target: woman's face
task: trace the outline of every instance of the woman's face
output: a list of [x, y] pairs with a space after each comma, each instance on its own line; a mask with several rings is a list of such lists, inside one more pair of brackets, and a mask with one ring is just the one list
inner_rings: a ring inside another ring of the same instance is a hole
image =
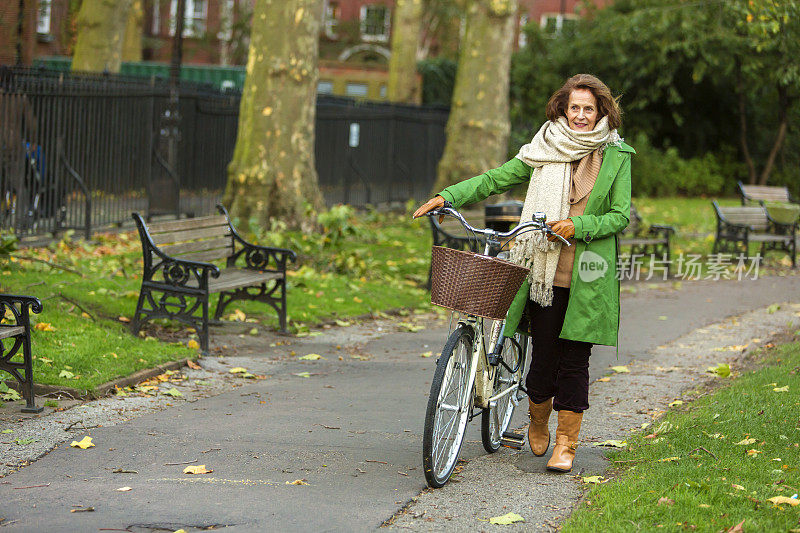
[[597, 104], [596, 99], [591, 91], [587, 89], [578, 88], [573, 90], [570, 94], [566, 111], [566, 116], [570, 128], [576, 131], [588, 132], [593, 130], [596, 124], [598, 117]]

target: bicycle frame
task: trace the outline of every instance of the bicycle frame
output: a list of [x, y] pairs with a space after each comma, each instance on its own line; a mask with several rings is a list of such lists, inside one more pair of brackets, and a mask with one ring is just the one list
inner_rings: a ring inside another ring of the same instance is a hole
[[[519, 377], [520, 371], [525, 362], [527, 343], [521, 348], [522, 358], [517, 369], [513, 373], [515, 378], [510, 386], [487, 398], [476, 390], [472, 392], [477, 380], [479, 365], [482, 359], [485, 383], [491, 384], [494, 380], [498, 365], [489, 362], [489, 353], [498, 353], [502, 350], [504, 321], [500, 321], [500, 326], [492, 328], [489, 340], [490, 345], [494, 345], [492, 352], [488, 352], [486, 348], [486, 340], [484, 332], [484, 318], [469, 315], [464, 319], [459, 320], [458, 324], [472, 329], [474, 333], [473, 350], [470, 363], [470, 377], [464, 394], [472, 394], [476, 401], [470, 402], [472, 406], [482, 409], [488, 408], [491, 403], [519, 390], [521, 381]], [[462, 405], [469, 405], [466, 398], [461, 398]], [[476, 415], [470, 413], [470, 420]]]

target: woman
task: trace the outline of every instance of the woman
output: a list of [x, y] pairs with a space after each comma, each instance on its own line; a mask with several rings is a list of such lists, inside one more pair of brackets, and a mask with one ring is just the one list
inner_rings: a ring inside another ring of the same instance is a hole
[[533, 355], [526, 381], [531, 421], [528, 432], [529, 445], [536, 456], [544, 456], [550, 444], [548, 421], [553, 408], [559, 413], [553, 453], [547, 464], [549, 471], [568, 472], [572, 469], [583, 413], [588, 407], [589, 359], [593, 344], [617, 346], [619, 320], [619, 282], [616, 275], [617, 235], [628, 225], [630, 209], [630, 158], [634, 150], [617, 135], [622, 113], [608, 87], [595, 76], [579, 74], [570, 78], [551, 97], [546, 108], [547, 121], [528, 144], [522, 147], [517, 156], [500, 167], [446, 188], [416, 211], [413, 217], [419, 217], [449, 201], [456, 207], [477, 202], [522, 183], [529, 182], [521, 219], [530, 220], [533, 212], [544, 212], [553, 231], [571, 242], [568, 248], [554, 237], [545, 238], [538, 231], [518, 236], [510, 256], [512, 261], [530, 268], [531, 272], [513, 302], [507, 316], [506, 335], [513, 336], [524, 312], [530, 328]]

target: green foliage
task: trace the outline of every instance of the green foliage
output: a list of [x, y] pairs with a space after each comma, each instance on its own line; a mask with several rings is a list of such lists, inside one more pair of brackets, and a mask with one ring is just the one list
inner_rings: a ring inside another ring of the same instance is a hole
[[688, 531], [709, 532], [725, 531], [744, 520], [741, 531], [791, 531], [799, 527], [797, 509], [785, 504], [779, 506], [768, 500], [777, 496], [790, 497], [798, 492], [796, 483], [799, 455], [797, 446], [798, 424], [797, 414], [798, 404], [793, 375], [800, 361], [800, 345], [796, 342], [776, 348], [766, 355], [766, 367], [734, 377], [730, 384], [712, 395], [707, 395], [692, 403], [687, 411], [672, 411], [662, 420], [656, 421], [641, 434], [629, 440], [628, 448], [610, 454], [620, 469], [610, 482], [594, 486], [563, 527], [564, 532]]
[[8, 234], [0, 233], [0, 257], [7, 257], [17, 249], [18, 240], [16, 236], [12, 234]]
[[[680, 157], [690, 159], [712, 153], [726, 165], [732, 150], [738, 150], [740, 125], [738, 87], [742, 90], [750, 150], [757, 164], [765, 160], [774, 142], [781, 113], [792, 112], [790, 103], [797, 99], [800, 76], [800, 1], [774, 2], [767, 0], [740, 2], [684, 3], [679, 0], [619, 0], [607, 8], [589, 11], [570, 31], [549, 37], [534, 25], [527, 25], [528, 45], [515, 55], [512, 65], [512, 128], [511, 153], [529, 139], [544, 119], [544, 107], [548, 98], [566, 78], [579, 72], [589, 72], [598, 76], [617, 94], [626, 113], [624, 132], [630, 138], [641, 134], [650, 139], [655, 147], [664, 150], [674, 147]], [[800, 173], [792, 151], [785, 149], [781, 167], [800, 182]], [[726, 176], [727, 181], [747, 177], [742, 168], [737, 167], [738, 176]]]
[[422, 76], [422, 103], [425, 105], [444, 105], [449, 106], [451, 102], [455, 81], [457, 65], [456, 61], [446, 58], [438, 57], [420, 61], [417, 67], [418, 71]]
[[723, 173], [723, 166], [716, 155], [709, 153], [688, 159], [681, 158], [676, 148], [672, 147], [663, 150], [653, 147], [644, 135], [639, 135], [630, 140], [637, 152], [632, 161], [632, 194], [639, 196], [667, 196], [684, 195], [691, 196], [719, 194], [727, 184], [731, 191], [736, 181], [726, 183], [726, 177]]
[[346, 205], [337, 205], [322, 213], [318, 217], [318, 222], [323, 228], [323, 232], [326, 238], [325, 243], [327, 245], [336, 246], [341, 243], [344, 238], [352, 236], [357, 238], [361, 233], [361, 229], [356, 224], [354, 220], [356, 216], [355, 210], [352, 206]]

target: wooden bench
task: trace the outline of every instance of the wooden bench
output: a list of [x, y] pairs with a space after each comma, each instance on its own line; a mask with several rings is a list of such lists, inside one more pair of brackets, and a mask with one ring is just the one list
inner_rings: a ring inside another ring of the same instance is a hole
[[[32, 360], [30, 332], [30, 312], [40, 314], [43, 308], [42, 304], [36, 297], [0, 294], [0, 318], [6, 317], [0, 325], [0, 370], [4, 370], [12, 375], [18, 381], [22, 394], [26, 401], [26, 405], [21, 412], [32, 413], [40, 413], [44, 407], [37, 407], [34, 399]], [[22, 360], [11, 360], [19, 354], [22, 349]]]
[[[201, 348], [204, 353], [208, 352], [209, 294], [219, 293], [219, 299], [214, 316], [215, 321], [219, 320], [228, 304], [237, 300], [254, 300], [266, 303], [275, 309], [278, 314], [281, 332], [286, 332], [286, 260], [296, 261], [296, 254], [291, 250], [253, 245], [242, 238], [231, 224], [228, 214], [223, 206], [217, 205], [220, 215], [149, 224], [137, 213], [133, 213], [142, 244], [144, 267], [142, 286], [132, 324], [133, 332], [137, 334], [143, 322], [159, 318], [174, 319], [195, 327], [199, 335]], [[221, 269], [210, 262], [225, 259], [226, 268]], [[239, 259], [243, 264], [237, 267]]]
[[713, 200], [712, 204], [717, 218], [717, 229], [716, 238], [713, 248], [713, 253], [738, 253], [747, 255], [750, 242], [761, 243], [761, 256], [763, 257], [767, 250], [784, 250], [790, 254], [793, 269], [796, 265], [796, 237], [797, 223], [791, 224], [781, 224], [772, 219], [764, 206], [739, 206], [723, 207]]
[[747, 205], [751, 203], [763, 203], [767, 202], [790, 203], [796, 203], [791, 196], [787, 187], [785, 186], [746, 185], [739, 180], [738, 185], [742, 201], [742, 205]]
[[619, 242], [620, 247], [630, 247], [631, 258], [638, 253], [643, 257], [648, 257], [653, 253], [657, 259], [666, 261], [669, 269], [671, 258], [671, 237], [675, 232], [675, 228], [671, 226], [654, 224], [646, 226], [642, 223], [642, 219], [635, 207], [631, 205], [629, 226], [622, 232]]

